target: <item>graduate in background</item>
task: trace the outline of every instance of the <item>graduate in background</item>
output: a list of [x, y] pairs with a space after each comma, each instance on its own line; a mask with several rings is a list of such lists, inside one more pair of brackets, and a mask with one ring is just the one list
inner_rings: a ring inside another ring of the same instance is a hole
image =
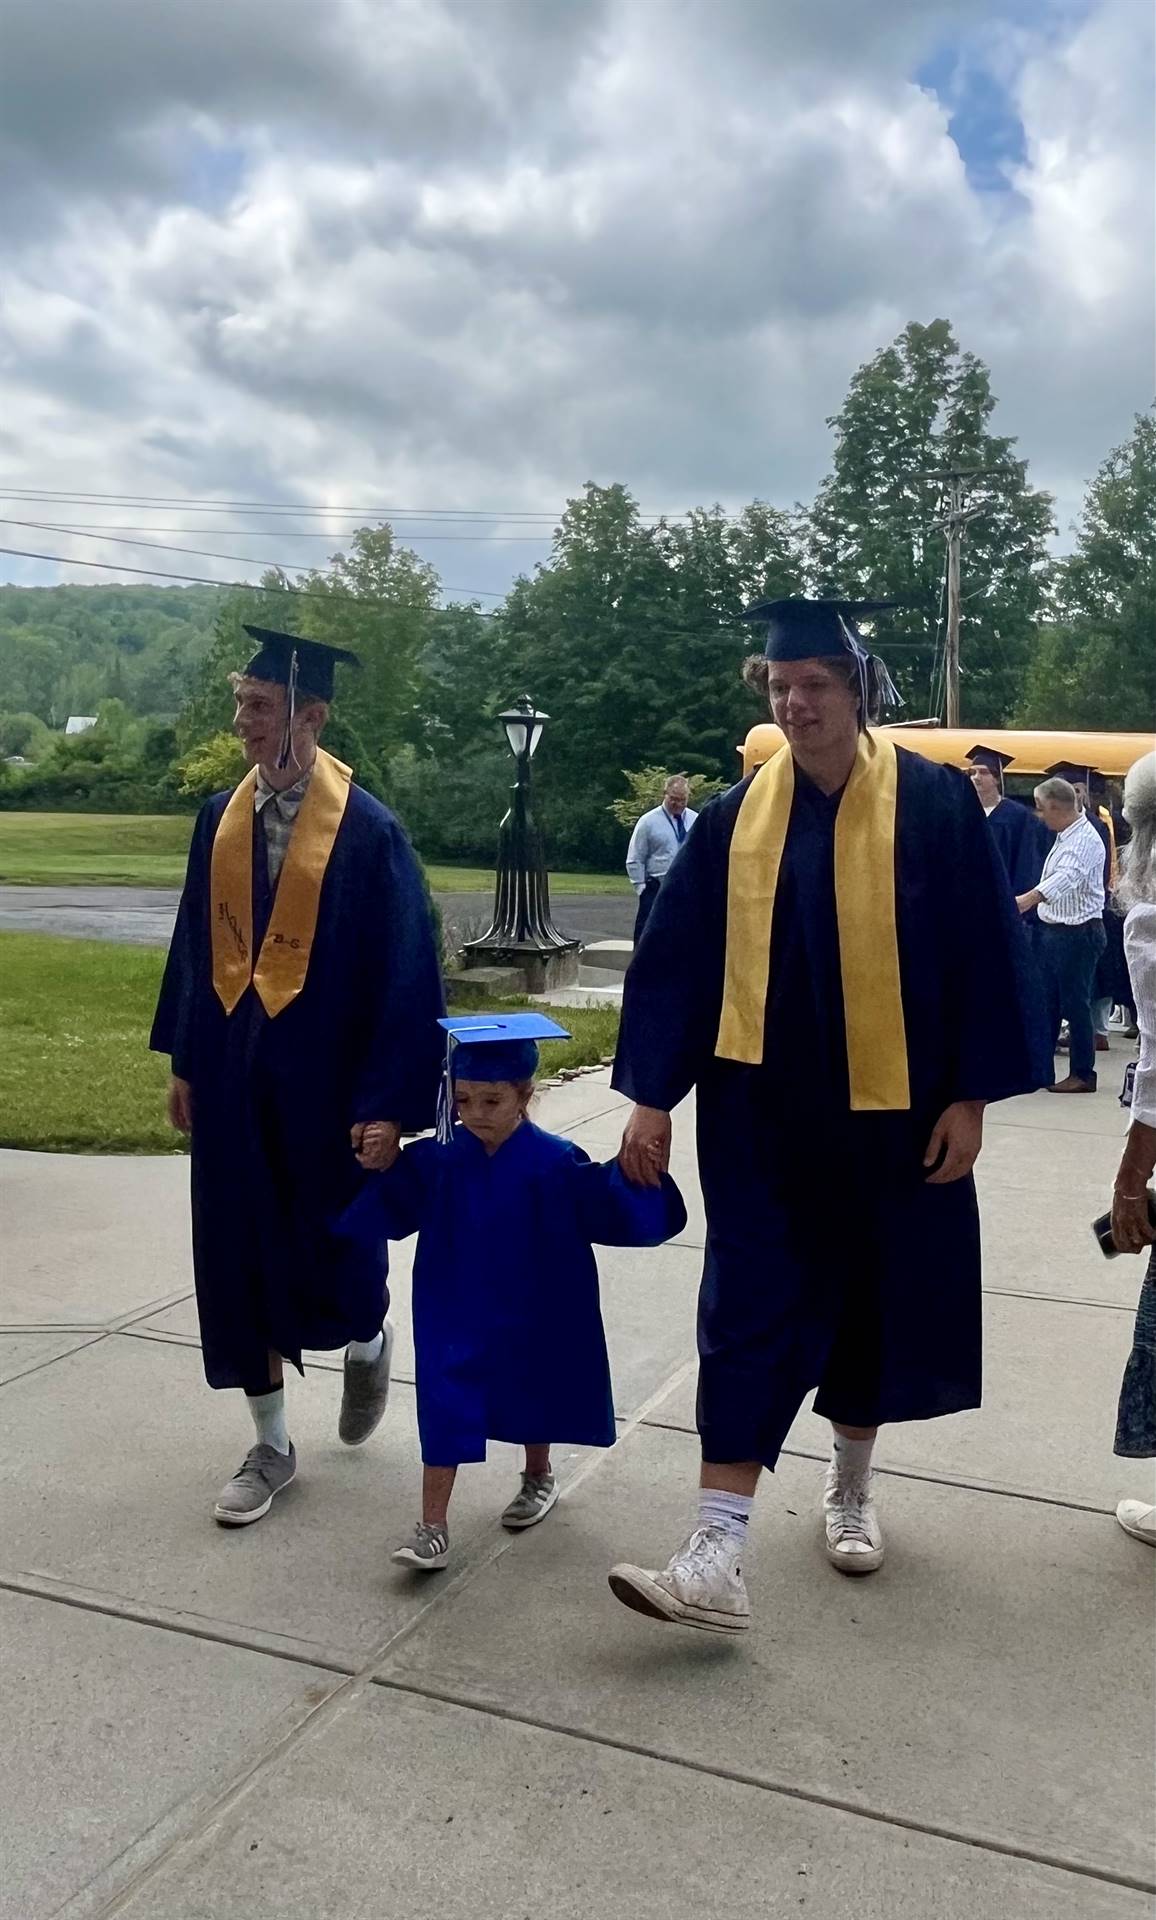
[[390, 1171], [367, 1183], [340, 1226], [354, 1244], [381, 1258], [387, 1240], [419, 1234], [412, 1283], [418, 1419], [423, 1463], [422, 1517], [412, 1541], [393, 1553], [394, 1562], [425, 1571], [440, 1569], [449, 1560], [448, 1505], [459, 1465], [485, 1460], [489, 1440], [513, 1443], [526, 1449], [521, 1487], [500, 1517], [506, 1529], [521, 1530], [542, 1521], [558, 1498], [550, 1442], [608, 1448], [616, 1437], [612, 1395], [593, 1245], [656, 1246], [683, 1230], [687, 1212], [669, 1175], [653, 1186], [630, 1186], [616, 1163], [597, 1165], [574, 1143], [542, 1131], [528, 1117], [540, 1039], [567, 1038], [565, 1031], [543, 1015], [482, 1015], [441, 1021], [449, 1037], [440, 1137], [408, 1145]]
[[1038, 885], [1052, 837], [1033, 808], [1008, 799], [1004, 792], [1004, 770], [1014, 756], [978, 744], [967, 755], [972, 783], [979, 798], [1015, 895], [1030, 891]]
[[669, 1160], [672, 1109], [696, 1087], [699, 1167], [707, 1214], [707, 1248], [700, 1296], [698, 1422], [702, 1452], [698, 1523], [663, 1570], [622, 1563], [609, 1576], [616, 1597], [645, 1615], [716, 1631], [746, 1629], [750, 1611], [742, 1569], [747, 1524], [761, 1470], [773, 1467], [807, 1391], [835, 1431], [823, 1505], [827, 1557], [841, 1573], [871, 1573], [884, 1559], [870, 1466], [877, 1427], [978, 1406], [981, 1389], [980, 1237], [972, 1168], [981, 1148], [984, 1104], [1036, 1088], [1052, 1075], [1047, 1039], [1035, 1016], [1027, 942], [996, 846], [961, 772], [934, 764], [867, 727], [893, 688], [855, 625], [862, 603], [785, 600], [749, 609], [766, 642], [744, 677], [767, 696], [787, 745], [754, 774], [708, 805], [665, 883], [628, 974], [613, 1085], [635, 1101], [619, 1157], [627, 1177], [657, 1179]]
[[207, 800], [198, 817], [150, 1044], [172, 1058], [169, 1119], [191, 1137], [193, 1256], [204, 1368], [210, 1386], [245, 1393], [257, 1441], [215, 1502], [214, 1517], [221, 1525], [240, 1526], [259, 1520], [297, 1471], [284, 1408], [283, 1361], [301, 1370], [303, 1348], [346, 1348], [339, 1435], [350, 1446], [365, 1440], [382, 1418], [388, 1390], [391, 1339], [384, 1263], [370, 1256], [351, 1263], [329, 1224], [353, 1198], [367, 1170], [389, 1164], [403, 1130], [420, 1130], [433, 1120], [439, 1069], [435, 1022], [443, 1002], [432, 920], [417, 860], [398, 821], [317, 744], [333, 692], [335, 663], [354, 656], [298, 637], [247, 626], [258, 647], [243, 674], [230, 676], [236, 699], [235, 726], [251, 769], [235, 790]]

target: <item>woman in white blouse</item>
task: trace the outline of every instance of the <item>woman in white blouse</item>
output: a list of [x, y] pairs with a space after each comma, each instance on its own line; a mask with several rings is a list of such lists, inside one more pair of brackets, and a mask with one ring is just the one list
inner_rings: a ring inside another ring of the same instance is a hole
[[[1142, 1252], [1145, 1246], [1152, 1248], [1139, 1300], [1132, 1350], [1122, 1382], [1114, 1451], [1119, 1457], [1144, 1458], [1156, 1457], [1156, 1233], [1149, 1219], [1147, 1187], [1156, 1163], [1156, 753], [1149, 754], [1131, 769], [1125, 785], [1124, 814], [1132, 830], [1116, 898], [1127, 910], [1123, 936], [1140, 1034], [1140, 1054], [1133, 1087], [1130, 1128], [1115, 1184], [1112, 1212], [1112, 1238], [1121, 1252]], [[1119, 1504], [1116, 1517], [1129, 1534], [1156, 1547], [1156, 1506], [1128, 1499]]]

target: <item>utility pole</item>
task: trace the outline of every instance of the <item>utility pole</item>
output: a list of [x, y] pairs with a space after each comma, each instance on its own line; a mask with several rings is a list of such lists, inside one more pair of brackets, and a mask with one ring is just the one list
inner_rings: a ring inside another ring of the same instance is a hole
[[962, 538], [963, 493], [961, 475], [951, 474], [948, 483], [947, 511], [944, 522], [947, 544], [947, 600], [945, 654], [945, 723], [948, 728], [958, 728], [960, 722], [959, 699], [959, 641], [961, 588], [960, 583], [960, 553]]
[[921, 478], [938, 480], [941, 484], [940, 518], [932, 523], [933, 530], [944, 532], [947, 546], [947, 598], [944, 664], [945, 680], [945, 725], [951, 729], [961, 725], [960, 693], [961, 550], [964, 528], [971, 521], [987, 510], [986, 503], [968, 507], [968, 491], [975, 479], [998, 469], [976, 465], [924, 473]]

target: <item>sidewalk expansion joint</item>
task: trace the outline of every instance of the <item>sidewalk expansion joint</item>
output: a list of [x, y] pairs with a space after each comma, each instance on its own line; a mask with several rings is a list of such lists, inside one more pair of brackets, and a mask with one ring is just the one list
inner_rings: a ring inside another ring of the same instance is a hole
[[608, 1733], [580, 1728], [515, 1708], [487, 1702], [418, 1679], [378, 1674], [373, 1683], [380, 1688], [419, 1697], [566, 1738], [609, 1749], [849, 1815], [880, 1825], [920, 1834], [977, 1850], [1025, 1861], [1084, 1878], [1145, 1893], [1156, 1893], [1156, 1879], [1147, 1879], [965, 1828], [957, 1828], [872, 1806], [772, 1777], [698, 1759]]
[[[462, 1589], [515, 1547], [522, 1535], [506, 1535], [465, 1565], [458, 1574], [372, 1649], [355, 1672], [329, 1661], [326, 1669], [339, 1676], [338, 1684], [289, 1731], [276, 1736], [263, 1751], [224, 1781], [216, 1792], [202, 1790], [185, 1801], [186, 1823], [158, 1848], [141, 1837], [142, 1858], [113, 1892], [94, 1901], [83, 1890], [58, 1911], [57, 1920], [114, 1920], [149, 1883], [196, 1847], [217, 1822], [229, 1815], [289, 1753], [324, 1730], [368, 1690], [382, 1664], [438, 1610], [454, 1600]], [[0, 1576], [0, 1587], [34, 1593], [37, 1598], [62, 1600], [70, 1592], [69, 1604], [107, 1613], [120, 1612], [106, 1595], [102, 1606], [93, 1606], [84, 1589], [68, 1590], [42, 1575]], [[301, 1642], [294, 1655], [223, 1632], [223, 1623], [208, 1622], [201, 1636], [318, 1668], [327, 1664]], [[686, 1378], [698, 1363], [692, 1358], [678, 1366], [624, 1424], [623, 1436], [645, 1423], [646, 1415]], [[592, 1450], [565, 1483], [561, 1499], [604, 1464], [609, 1454]], [[167, 1620], [159, 1612], [140, 1621], [161, 1630], [191, 1631], [174, 1623], [191, 1618], [173, 1613]], [[173, 1821], [180, 1821], [181, 1804], [170, 1811]]]
[[151, 1605], [115, 1593], [89, 1588], [32, 1570], [18, 1571], [0, 1569], [0, 1590], [170, 1633], [271, 1657], [278, 1660], [322, 1669], [345, 1678], [357, 1671], [357, 1660], [319, 1644], [263, 1629], [155, 1604]]
[[64, 1330], [63, 1337], [77, 1340], [76, 1344], [68, 1346], [63, 1353], [50, 1355], [0, 1374], [0, 1390], [75, 1355], [99, 1343], [107, 1337], [104, 1329], [83, 1329], [83, 1337], [77, 1338], [76, 1330]]

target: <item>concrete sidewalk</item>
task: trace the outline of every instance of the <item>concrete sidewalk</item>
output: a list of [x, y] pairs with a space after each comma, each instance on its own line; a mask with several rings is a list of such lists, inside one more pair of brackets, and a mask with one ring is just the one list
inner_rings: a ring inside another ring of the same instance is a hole
[[[359, 1920], [396, 1913], [450, 1920], [647, 1920], [800, 1914], [819, 1920], [1087, 1920], [1152, 1912], [1153, 1554], [1114, 1525], [1118, 1497], [1153, 1497], [1150, 1466], [1113, 1460], [1111, 1433], [1142, 1263], [1102, 1261], [1087, 1226], [1107, 1202], [1124, 1122], [1114, 1099], [1123, 1046], [1096, 1099], [1015, 1101], [990, 1113], [981, 1183], [987, 1253], [988, 1396], [982, 1412], [885, 1432], [879, 1452], [888, 1562], [869, 1582], [844, 1581], [824, 1563], [817, 1520], [826, 1430], [805, 1411], [759, 1504], [747, 1572], [757, 1623], [737, 1645], [649, 1624], [614, 1603], [604, 1573], [617, 1558], [665, 1559], [693, 1512], [693, 1310], [704, 1235], [688, 1115], [679, 1116], [675, 1166], [692, 1216], [684, 1236], [658, 1254], [608, 1250], [601, 1262], [622, 1440], [613, 1453], [563, 1458], [568, 1494], [544, 1527], [511, 1539], [495, 1520], [517, 1477], [513, 1448], [462, 1474], [454, 1515], [456, 1568], [426, 1580], [389, 1567], [387, 1551], [412, 1526], [418, 1490], [406, 1247], [394, 1267], [397, 1383], [386, 1424], [363, 1451], [338, 1446], [339, 1356], [326, 1356], [288, 1391], [302, 1471], [264, 1523], [237, 1534], [214, 1528], [209, 1504], [251, 1438], [237, 1399], [202, 1386], [187, 1248], [187, 1162], [0, 1155], [3, 1267], [0, 1289], [0, 1842], [2, 1919]], [[538, 1117], [605, 1158], [617, 1148], [622, 1102], [594, 1075], [544, 1095]]]

